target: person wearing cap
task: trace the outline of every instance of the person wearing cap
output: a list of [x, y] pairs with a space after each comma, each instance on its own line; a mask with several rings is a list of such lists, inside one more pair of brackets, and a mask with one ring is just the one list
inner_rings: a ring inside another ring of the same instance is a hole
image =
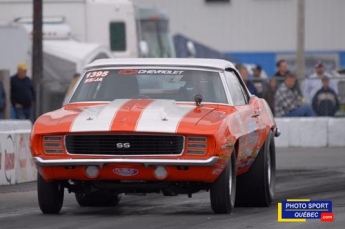
[[[315, 73], [309, 76], [309, 77], [306, 81], [304, 86], [303, 93], [306, 99], [306, 103], [312, 104], [313, 97], [314, 97], [316, 93], [322, 86], [322, 81], [321, 79], [325, 76], [326, 76], [331, 79], [331, 75], [326, 72], [325, 73], [325, 68], [323, 63], [322, 62], [318, 62], [315, 66]], [[336, 83], [332, 80], [330, 80], [329, 85], [329, 87], [335, 91], [338, 95], [338, 89]]]
[[334, 116], [340, 107], [340, 105], [337, 94], [334, 90], [330, 88], [329, 83], [330, 85], [330, 80], [328, 76], [323, 76], [322, 79], [322, 86], [316, 93], [313, 98], [312, 105], [314, 110], [318, 116]]
[[31, 79], [27, 76], [27, 72], [28, 66], [24, 63], [19, 63], [17, 69], [17, 73], [11, 77], [11, 103], [14, 109], [16, 119], [28, 119], [33, 121], [33, 112], [32, 108], [35, 101], [35, 93]]

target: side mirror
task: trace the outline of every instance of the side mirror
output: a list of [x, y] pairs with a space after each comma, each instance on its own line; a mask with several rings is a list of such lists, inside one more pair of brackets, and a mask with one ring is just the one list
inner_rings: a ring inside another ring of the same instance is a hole
[[141, 57], [148, 57], [149, 53], [149, 48], [147, 42], [143, 40], [141, 40], [139, 44], [139, 48]]
[[196, 52], [194, 43], [192, 41], [188, 41], [186, 45], [187, 45], [188, 57], [191, 58], [195, 58], [196, 56]]

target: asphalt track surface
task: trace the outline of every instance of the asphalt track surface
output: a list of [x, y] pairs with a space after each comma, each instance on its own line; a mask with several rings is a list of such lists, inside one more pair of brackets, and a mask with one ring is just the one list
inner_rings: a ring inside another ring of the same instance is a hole
[[[37, 201], [36, 186], [35, 182], [9, 186], [0, 186], [0, 229], [15, 228], [59, 228], [63, 229], [92, 228], [112, 228], [127, 229], [134, 228], [138, 229], [149, 228], [163, 229], [168, 228], [193, 228], [197, 229], [208, 228], [243, 228], [247, 229], [258, 228], [272, 229], [289, 228], [313, 229], [322, 228], [345, 228], [345, 148], [318, 148], [312, 149], [286, 148], [277, 150], [277, 176], [276, 195], [273, 205], [268, 208], [236, 208], [231, 215], [214, 215], [211, 209], [209, 199], [209, 193], [203, 192], [195, 194], [190, 199], [185, 195], [174, 197], [166, 197], [156, 194], [152, 194], [145, 196], [124, 196], [117, 207], [109, 208], [97, 208], [79, 207], [74, 198], [73, 194], [66, 193], [63, 208], [60, 215], [44, 215], [40, 212]], [[323, 223], [318, 220], [309, 220], [304, 223], [277, 223], [277, 203], [288, 198], [305, 198], [317, 200], [331, 200], [333, 203], [334, 223]]]

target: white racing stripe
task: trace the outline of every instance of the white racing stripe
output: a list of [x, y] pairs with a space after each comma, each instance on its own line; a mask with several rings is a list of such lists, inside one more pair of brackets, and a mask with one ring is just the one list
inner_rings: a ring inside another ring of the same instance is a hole
[[125, 103], [129, 101], [129, 99], [117, 99], [107, 105], [95, 106], [89, 107], [84, 110], [79, 114], [71, 125], [70, 132], [95, 131], [107, 131], [111, 129], [112, 122], [116, 115], [118, 111]]
[[187, 105], [189, 106], [180, 105], [176, 105], [175, 102], [168, 100], [156, 100], [146, 107], [142, 113], [137, 123], [136, 130], [138, 132], [156, 132], [175, 133], [181, 120], [185, 117], [185, 115], [195, 108], [195, 106]]

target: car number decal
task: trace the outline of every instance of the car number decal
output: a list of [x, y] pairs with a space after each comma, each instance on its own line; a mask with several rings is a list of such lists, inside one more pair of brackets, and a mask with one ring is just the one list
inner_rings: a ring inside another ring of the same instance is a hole
[[104, 77], [106, 77], [109, 73], [109, 71], [95, 71], [87, 73], [86, 77], [84, 81], [84, 83], [94, 82], [98, 82], [102, 81]]

